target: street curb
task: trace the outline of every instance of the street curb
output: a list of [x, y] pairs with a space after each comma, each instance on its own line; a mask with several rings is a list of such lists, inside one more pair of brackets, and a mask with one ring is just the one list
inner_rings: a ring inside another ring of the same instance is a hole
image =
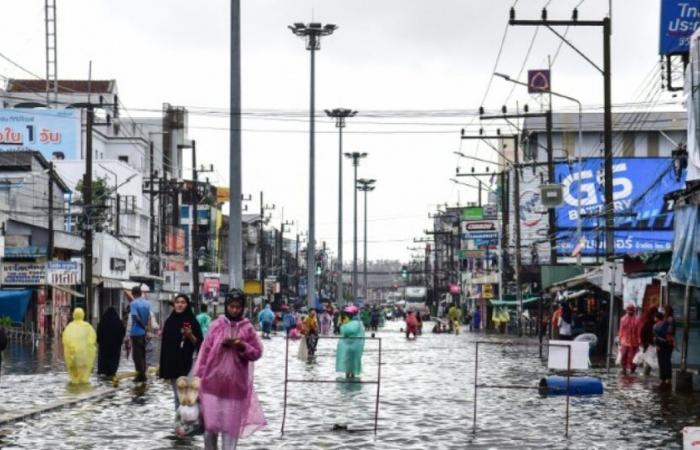
[[57, 410], [74, 406], [87, 401], [96, 400], [100, 400], [116, 393], [119, 390], [115, 388], [105, 388], [84, 396], [74, 399], [58, 401], [44, 406], [17, 413], [0, 414], [0, 427], [42, 414]]

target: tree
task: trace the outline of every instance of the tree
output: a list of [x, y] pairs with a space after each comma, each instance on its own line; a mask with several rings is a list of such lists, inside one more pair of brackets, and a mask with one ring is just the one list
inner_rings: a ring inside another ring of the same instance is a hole
[[92, 205], [84, 205], [84, 189], [83, 180], [81, 179], [76, 187], [76, 191], [81, 194], [80, 198], [74, 203], [78, 206], [83, 208], [82, 214], [78, 215], [77, 226], [80, 233], [84, 232], [88, 216], [94, 232], [104, 232], [110, 227], [111, 219], [110, 209], [108, 202], [113, 189], [108, 186], [106, 178], [98, 178], [92, 182]]

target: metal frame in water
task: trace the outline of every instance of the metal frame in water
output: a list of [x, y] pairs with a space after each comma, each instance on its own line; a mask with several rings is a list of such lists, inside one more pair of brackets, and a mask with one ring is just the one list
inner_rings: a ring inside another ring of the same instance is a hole
[[[475, 341], [474, 384], [474, 390], [473, 433], [476, 433], [477, 409], [477, 392], [479, 388], [486, 389], [540, 389], [539, 386], [522, 385], [478, 384], [478, 374], [479, 364], [478, 360], [480, 344], [488, 345], [501, 346], [536, 347], [540, 347], [541, 354], [541, 344], [536, 344], [509, 342]], [[569, 425], [570, 393], [571, 359], [571, 346], [564, 344], [559, 344], [547, 343], [547, 347], [561, 347], [567, 349], [566, 394], [565, 431], [564, 436], [568, 438]]]
[[376, 436], [378, 428], [378, 419], [381, 379], [382, 351], [382, 339], [377, 337], [351, 337], [329, 336], [319, 336], [319, 339], [354, 339], [373, 340], [378, 341], [378, 352], [377, 379], [374, 381], [334, 380], [319, 380], [289, 379], [288, 374], [289, 358], [289, 343], [290, 339], [286, 337], [285, 360], [285, 368], [283, 412], [281, 434], [284, 435], [287, 411], [288, 383], [341, 383], [364, 384], [373, 384], [377, 386], [375, 404], [374, 422], [373, 431]]

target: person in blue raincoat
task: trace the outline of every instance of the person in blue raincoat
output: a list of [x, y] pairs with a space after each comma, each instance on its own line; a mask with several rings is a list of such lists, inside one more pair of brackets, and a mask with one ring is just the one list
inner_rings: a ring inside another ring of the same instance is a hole
[[274, 313], [272, 312], [270, 304], [267, 304], [263, 310], [258, 314], [258, 321], [260, 322], [262, 331], [262, 337], [265, 339], [270, 339], [270, 335], [274, 318]]
[[351, 317], [350, 321], [340, 327], [340, 338], [337, 346], [336, 363], [336, 372], [345, 373], [346, 378], [354, 378], [360, 375], [362, 368], [361, 360], [364, 347], [364, 326], [358, 314], [358, 308], [353, 305], [346, 307], [345, 312]]
[[296, 327], [296, 323], [297, 321], [294, 315], [291, 311], [287, 310], [284, 314], [282, 319], [284, 328], [285, 328], [286, 334], [288, 338], [292, 329]]

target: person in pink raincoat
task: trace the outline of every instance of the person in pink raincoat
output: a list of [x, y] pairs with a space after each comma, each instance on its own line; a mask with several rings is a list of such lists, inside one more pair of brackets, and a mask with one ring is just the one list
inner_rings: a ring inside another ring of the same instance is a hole
[[619, 330], [619, 341], [621, 356], [621, 361], [622, 373], [626, 375], [628, 368], [633, 374], [637, 366], [632, 362], [640, 344], [640, 340], [638, 332], [638, 320], [635, 314], [637, 308], [632, 304], [626, 305], [626, 314], [621, 318]]
[[254, 371], [253, 362], [259, 359], [262, 355], [263, 348], [255, 329], [249, 320], [243, 316], [245, 296], [240, 290], [234, 290], [227, 295], [225, 302], [225, 315], [218, 318], [211, 324], [207, 336], [202, 344], [195, 368], [195, 375], [201, 378], [201, 384], [199, 397], [201, 413], [203, 418], [205, 449], [217, 449], [218, 435], [222, 434], [222, 448], [226, 450], [235, 449], [239, 438], [243, 438], [264, 427], [267, 423], [255, 392], [253, 382]]

